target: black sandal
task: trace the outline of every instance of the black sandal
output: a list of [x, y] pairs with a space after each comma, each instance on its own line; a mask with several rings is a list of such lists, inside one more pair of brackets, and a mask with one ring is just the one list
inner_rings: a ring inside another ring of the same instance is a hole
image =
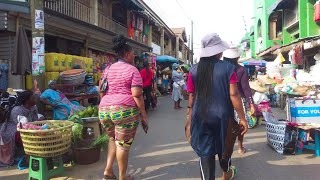
[[104, 175], [104, 176], [103, 180], [117, 180], [117, 178], [114, 174], [114, 176]]

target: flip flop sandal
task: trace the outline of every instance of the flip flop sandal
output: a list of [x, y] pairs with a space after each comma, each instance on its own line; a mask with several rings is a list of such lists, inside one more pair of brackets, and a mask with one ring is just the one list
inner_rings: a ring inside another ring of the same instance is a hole
[[231, 166], [230, 168], [231, 174], [230, 180], [234, 179], [237, 175], [238, 171], [235, 166]]
[[247, 149], [245, 148], [241, 149], [243, 150], [238, 150], [238, 152], [239, 154], [244, 155], [247, 151]]
[[104, 176], [103, 180], [117, 180], [117, 177], [116, 176], [112, 176], [104, 175]]

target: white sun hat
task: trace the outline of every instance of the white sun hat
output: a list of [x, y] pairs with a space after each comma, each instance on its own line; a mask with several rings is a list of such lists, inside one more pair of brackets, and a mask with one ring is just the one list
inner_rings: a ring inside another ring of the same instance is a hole
[[214, 33], [212, 33], [203, 37], [202, 41], [201, 42], [201, 47], [200, 58], [205, 57], [210, 57], [221, 53], [230, 48], [227, 42], [222, 41], [218, 34]]
[[224, 50], [223, 57], [225, 57], [231, 59], [233, 59], [241, 57], [242, 53], [242, 50], [239, 48], [235, 47], [231, 47], [231, 48], [226, 50], [225, 52]]

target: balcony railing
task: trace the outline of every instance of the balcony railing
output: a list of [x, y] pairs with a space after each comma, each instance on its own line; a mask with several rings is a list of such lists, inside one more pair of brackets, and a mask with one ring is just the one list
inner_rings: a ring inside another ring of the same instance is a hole
[[99, 13], [98, 18], [98, 26], [102, 28], [110, 31], [119, 34], [126, 36], [127, 36], [128, 32], [126, 27], [103, 15], [104, 14]]
[[45, 1], [44, 6], [44, 7], [73, 18], [80, 20], [84, 22], [90, 23], [90, 7], [78, 1], [74, 0], [60, 0], [58, 1]]
[[[90, 19], [91, 15], [90, 16], [92, 10], [90, 8], [88, 4], [83, 3], [76, 0], [60, 0], [58, 1], [45, 1], [45, 5], [44, 3], [45, 8], [49, 9], [68, 16], [82, 21], [87, 23], [94, 22], [94, 20]], [[118, 34], [123, 34], [121, 35], [127, 36], [127, 28], [119, 23], [116, 22], [112, 19], [105, 16], [101, 13], [99, 13], [97, 19], [98, 17], [98, 26], [102, 28]]]

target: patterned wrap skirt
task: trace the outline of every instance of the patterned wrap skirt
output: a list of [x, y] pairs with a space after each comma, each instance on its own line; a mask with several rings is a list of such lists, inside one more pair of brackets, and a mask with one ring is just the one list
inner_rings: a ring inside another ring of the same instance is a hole
[[121, 148], [126, 150], [130, 149], [134, 139], [140, 120], [140, 114], [139, 110], [135, 107], [121, 106], [108, 106], [104, 107], [100, 107], [99, 110], [99, 118], [102, 125], [105, 129], [107, 133], [110, 138], [110, 140], [114, 140], [117, 146]]

